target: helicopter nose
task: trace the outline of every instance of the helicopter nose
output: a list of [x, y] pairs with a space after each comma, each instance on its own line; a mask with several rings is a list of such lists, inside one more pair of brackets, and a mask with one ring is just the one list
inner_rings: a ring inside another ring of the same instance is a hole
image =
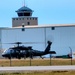
[[4, 57], [4, 54], [1, 55]]
[[2, 53], [2, 56], [5, 57], [5, 55], [6, 54]]

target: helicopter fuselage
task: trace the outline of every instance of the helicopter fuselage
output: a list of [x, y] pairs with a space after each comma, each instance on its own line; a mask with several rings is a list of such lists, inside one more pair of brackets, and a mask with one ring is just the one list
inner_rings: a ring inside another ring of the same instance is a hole
[[16, 58], [20, 59], [21, 58], [25, 58], [29, 57], [32, 58], [36, 56], [40, 56], [40, 57], [44, 55], [53, 53], [53, 54], [57, 53], [54, 51], [50, 51], [51, 46], [52, 42], [48, 41], [48, 44], [45, 50], [43, 51], [35, 50], [31, 48], [33, 47], [29, 46], [27, 47], [23, 46], [19, 46], [19, 44], [17, 47], [13, 47], [6, 50], [2, 53], [2, 56], [6, 58]]

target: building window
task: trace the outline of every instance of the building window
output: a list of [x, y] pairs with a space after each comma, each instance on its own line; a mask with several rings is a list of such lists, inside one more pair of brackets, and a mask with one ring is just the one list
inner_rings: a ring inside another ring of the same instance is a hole
[[31, 21], [31, 18], [30, 19]]
[[29, 19], [28, 17], [27, 20]]
[[21, 20], [21, 18], [18, 19]]
[[25, 19], [23, 18], [22, 18], [23, 20]]
[[18, 18], [15, 19], [18, 20]]
[[15, 20], [15, 18], [12, 19]]
[[27, 22], [27, 25], [30, 25], [30, 22]]
[[51, 27], [51, 30], [55, 30], [55, 27]]
[[37, 18], [34, 19], [37, 20]]
[[33, 19], [34, 21], [34, 18]]

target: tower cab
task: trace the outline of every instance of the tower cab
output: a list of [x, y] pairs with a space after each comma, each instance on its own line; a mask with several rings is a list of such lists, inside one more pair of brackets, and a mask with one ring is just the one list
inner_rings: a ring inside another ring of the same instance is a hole
[[29, 26], [38, 25], [38, 18], [36, 17], [32, 17], [33, 10], [27, 7], [28, 6], [24, 6], [22, 7], [16, 11], [18, 16], [19, 17], [16, 17], [12, 18], [12, 27], [15, 27], [22, 26], [23, 23], [25, 26]]

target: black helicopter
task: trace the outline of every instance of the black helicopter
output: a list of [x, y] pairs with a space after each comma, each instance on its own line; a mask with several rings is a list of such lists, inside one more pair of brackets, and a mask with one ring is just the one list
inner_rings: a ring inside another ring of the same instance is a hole
[[29, 57], [32, 58], [36, 56], [38, 56], [42, 57], [43, 55], [50, 54], [56, 54], [56, 52], [54, 51], [50, 51], [51, 46], [52, 42], [50, 41], [47, 42], [48, 44], [45, 50], [44, 51], [40, 51], [32, 49], [32, 47], [30, 46], [27, 47], [23, 46], [18, 46], [23, 43], [19, 42], [14, 43], [12, 44], [17, 44], [17, 46], [15, 47], [10, 48], [4, 51], [2, 54], [3, 57], [11, 59], [9, 58], [19, 58], [17, 59], [25, 58]]

